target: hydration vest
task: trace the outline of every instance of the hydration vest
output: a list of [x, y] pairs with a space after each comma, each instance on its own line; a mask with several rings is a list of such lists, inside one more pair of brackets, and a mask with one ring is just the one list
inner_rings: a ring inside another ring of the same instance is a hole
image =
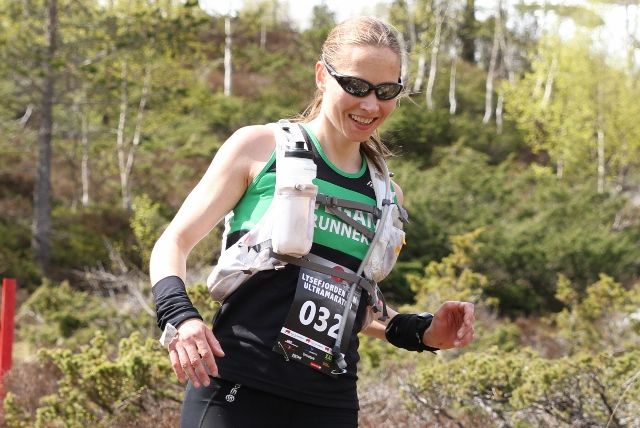
[[[334, 215], [366, 237], [369, 242], [369, 247], [357, 271], [348, 271], [332, 262], [311, 254], [300, 257], [275, 253], [270, 245], [271, 233], [274, 222], [278, 220], [275, 216], [272, 204], [251, 230], [244, 234], [230, 247], [226, 249], [226, 239], [229, 233], [233, 212], [229, 213], [225, 219], [225, 229], [220, 258], [207, 280], [207, 285], [213, 299], [222, 302], [249, 278], [260, 271], [283, 268], [285, 264], [289, 263], [340, 278], [350, 284], [352, 289], [359, 287], [368, 292], [368, 309], [362, 328], [366, 328], [374, 319], [374, 313], [381, 313], [378, 319], [385, 320], [387, 316], [386, 304], [377, 284], [389, 274], [405, 241], [404, 223], [408, 221], [407, 213], [395, 200], [395, 195], [386, 164], [382, 162], [382, 172], [375, 167], [374, 162], [368, 163], [376, 201], [375, 205], [343, 199], [319, 193], [316, 197], [316, 204], [324, 205], [326, 211]], [[283, 165], [277, 161], [282, 158], [286, 150], [295, 146], [295, 142], [306, 141], [300, 125], [284, 120], [267, 125], [274, 131], [275, 140], [276, 165]], [[360, 210], [372, 214], [376, 225], [374, 232], [342, 212], [340, 208]], [[335, 348], [339, 349], [344, 331], [344, 325], [340, 326]]]

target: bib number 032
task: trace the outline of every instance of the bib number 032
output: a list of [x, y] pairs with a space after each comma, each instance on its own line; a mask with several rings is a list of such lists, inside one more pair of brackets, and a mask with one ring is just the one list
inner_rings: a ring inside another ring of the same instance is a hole
[[[299, 316], [299, 321], [305, 326], [313, 323], [313, 328], [319, 332], [325, 332], [330, 337], [337, 339], [339, 329], [339, 325], [342, 318], [342, 314], [333, 314], [333, 319], [329, 320], [332, 314], [326, 307], [321, 306], [318, 308], [315, 302], [308, 300], [301, 305]], [[331, 326], [329, 326], [329, 322], [332, 322]]]

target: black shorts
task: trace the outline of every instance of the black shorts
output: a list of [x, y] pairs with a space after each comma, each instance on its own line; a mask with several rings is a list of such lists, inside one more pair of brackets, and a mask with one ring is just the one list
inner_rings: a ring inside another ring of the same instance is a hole
[[298, 427], [311, 428], [325, 428], [329, 427], [342, 428], [355, 428], [358, 424], [358, 410], [318, 406], [287, 399], [218, 378], [210, 378], [211, 382], [207, 387], [194, 388], [191, 382], [188, 383], [182, 409], [181, 428], [272, 428]]

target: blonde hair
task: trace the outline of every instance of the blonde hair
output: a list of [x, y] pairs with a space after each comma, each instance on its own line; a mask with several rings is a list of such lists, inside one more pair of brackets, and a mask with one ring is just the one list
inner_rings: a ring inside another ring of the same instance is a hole
[[[376, 18], [370, 17], [358, 17], [342, 22], [332, 29], [322, 47], [322, 55], [329, 64], [341, 64], [341, 55], [345, 46], [366, 46], [385, 47], [391, 49], [401, 59], [404, 53], [398, 38], [398, 31], [390, 25]], [[361, 144], [361, 152], [372, 161], [378, 170], [382, 170], [382, 163], [386, 157], [392, 156], [391, 152], [380, 139], [377, 129], [369, 139]], [[317, 88], [313, 100], [304, 111], [296, 120], [302, 122], [309, 122], [317, 117], [320, 113], [323, 93]]]

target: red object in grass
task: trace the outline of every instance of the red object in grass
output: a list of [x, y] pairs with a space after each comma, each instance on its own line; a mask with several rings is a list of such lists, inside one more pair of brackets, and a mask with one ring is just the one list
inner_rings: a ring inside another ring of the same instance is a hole
[[14, 324], [16, 283], [16, 279], [4, 278], [2, 284], [2, 300], [0, 310], [0, 399], [3, 399], [5, 394], [2, 384], [2, 379], [4, 375], [12, 366], [12, 355]]

